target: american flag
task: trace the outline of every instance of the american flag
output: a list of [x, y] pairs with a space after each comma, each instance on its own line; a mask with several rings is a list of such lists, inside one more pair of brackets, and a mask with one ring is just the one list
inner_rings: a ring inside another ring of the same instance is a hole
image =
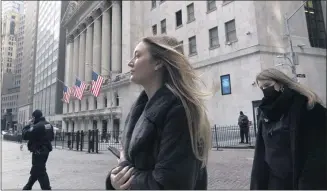
[[71, 89], [65, 85], [64, 84], [63, 93], [63, 100], [65, 103], [69, 103], [70, 97]]
[[91, 93], [96, 97], [98, 97], [101, 87], [102, 84], [104, 80], [104, 78], [93, 71], [92, 72], [92, 80]]
[[74, 96], [80, 100], [82, 99], [83, 94], [85, 87], [86, 89], [86, 84], [82, 81], [78, 79], [76, 79], [75, 86], [74, 91], [75, 89], [74, 94]]

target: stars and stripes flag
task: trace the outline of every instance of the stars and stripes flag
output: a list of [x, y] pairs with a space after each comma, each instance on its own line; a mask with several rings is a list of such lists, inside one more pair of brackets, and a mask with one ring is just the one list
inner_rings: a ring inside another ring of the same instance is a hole
[[64, 85], [63, 90], [63, 100], [65, 103], [69, 103], [70, 98], [71, 90], [68, 86]]
[[100, 92], [101, 86], [104, 80], [104, 78], [96, 73], [97, 72], [92, 71], [92, 81], [91, 92], [95, 97], [99, 97], [98, 96]]
[[74, 89], [74, 96], [80, 100], [82, 99], [83, 94], [85, 87], [86, 89], [86, 84], [82, 81], [78, 79], [76, 79]]

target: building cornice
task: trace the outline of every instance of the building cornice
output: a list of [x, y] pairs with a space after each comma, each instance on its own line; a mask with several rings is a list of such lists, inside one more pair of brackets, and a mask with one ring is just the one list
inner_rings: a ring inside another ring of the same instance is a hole
[[70, 1], [66, 9], [64, 16], [62, 20], [62, 25], [65, 26], [76, 14], [80, 8], [85, 2], [86, 1]]

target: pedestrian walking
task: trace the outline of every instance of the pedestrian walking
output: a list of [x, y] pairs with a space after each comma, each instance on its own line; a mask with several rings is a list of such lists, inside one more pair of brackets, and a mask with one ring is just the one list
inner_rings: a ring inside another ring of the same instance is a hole
[[106, 189], [157, 190], [163, 189], [174, 190], [190, 190], [199, 189], [203, 190], [207, 189], [207, 171], [206, 167], [207, 163], [209, 150], [211, 149], [211, 129], [204, 106], [204, 102], [202, 97], [203, 93], [195, 86], [198, 79], [187, 58], [181, 53], [182, 49], [181, 45], [175, 38], [166, 36], [145, 37], [136, 47], [134, 53], [134, 57], [128, 65], [131, 69], [131, 81], [135, 83], [143, 86], [144, 90], [140, 95], [133, 106], [127, 118], [126, 125], [124, 129], [122, 144], [123, 150], [120, 156], [120, 164], [110, 172], [106, 180]]
[[240, 144], [244, 143], [244, 138], [245, 136], [246, 144], [250, 143], [249, 142], [249, 121], [247, 116], [241, 111], [240, 110], [240, 115], [238, 119], [238, 124], [240, 128], [240, 136], [241, 140]]
[[38, 180], [40, 184], [41, 190], [51, 190], [50, 183], [48, 175], [46, 171], [46, 164], [49, 154], [52, 150], [51, 142], [54, 138], [54, 131], [52, 125], [46, 121], [42, 114], [41, 110], [35, 110], [32, 114], [32, 119], [28, 125], [23, 128], [23, 139], [28, 141], [28, 149], [32, 154], [32, 167], [30, 171], [30, 175], [29, 179], [27, 183], [22, 190], [31, 190], [35, 182]]
[[299, 83], [294, 81], [282, 72], [276, 69], [271, 68], [263, 71], [257, 75], [256, 80], [259, 87], [263, 92], [264, 96], [261, 104], [258, 108], [262, 111], [260, 116], [259, 121], [251, 179], [250, 189], [261, 190], [267, 189], [280, 190], [291, 190], [295, 189], [306, 190], [308, 189], [313, 190], [317, 189], [322, 190], [327, 190], [327, 160], [326, 153], [327, 149], [326, 144], [326, 117], [327, 111], [316, 94]]

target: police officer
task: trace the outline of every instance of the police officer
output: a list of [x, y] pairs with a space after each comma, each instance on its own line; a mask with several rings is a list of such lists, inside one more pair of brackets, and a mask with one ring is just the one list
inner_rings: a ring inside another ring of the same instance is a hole
[[22, 190], [31, 190], [35, 182], [38, 180], [40, 184], [41, 190], [51, 190], [50, 183], [48, 175], [46, 171], [46, 164], [49, 154], [52, 150], [52, 146], [51, 142], [54, 138], [54, 131], [52, 125], [46, 121], [42, 114], [41, 110], [35, 110], [32, 114], [32, 118], [29, 124], [23, 128], [22, 135], [24, 140], [28, 140], [28, 149], [32, 154], [32, 166], [29, 179], [27, 183]]

